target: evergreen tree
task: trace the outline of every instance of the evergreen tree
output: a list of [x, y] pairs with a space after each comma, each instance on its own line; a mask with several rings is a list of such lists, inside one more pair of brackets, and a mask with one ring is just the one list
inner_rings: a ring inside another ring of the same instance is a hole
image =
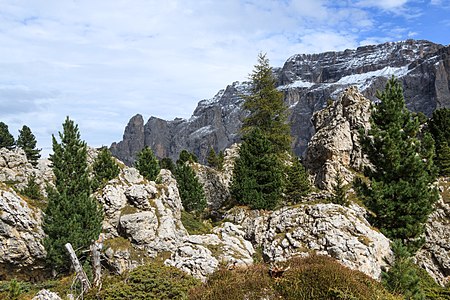
[[175, 166], [171, 158], [167, 157], [165, 157], [160, 161], [160, 165], [161, 169], [165, 169], [170, 170], [173, 174], [175, 170]]
[[196, 175], [193, 169], [189, 165], [188, 163], [179, 163], [176, 167], [175, 172], [175, 176], [177, 183], [178, 188], [184, 209], [188, 212], [196, 211], [201, 212], [205, 209], [207, 204], [203, 188]]
[[28, 179], [27, 185], [26, 187], [22, 189], [21, 194], [22, 194], [32, 199], [38, 200], [42, 200], [44, 198], [41, 192], [39, 185], [37, 184], [35, 175], [31, 175]]
[[221, 151], [219, 151], [218, 158], [218, 164], [217, 168], [220, 172], [221, 171], [223, 170], [224, 158], [224, 153], [221, 149]]
[[194, 162], [198, 162], [198, 159], [196, 155], [192, 153], [188, 152], [188, 151], [183, 149], [179, 155], [179, 158], [176, 163], [179, 164], [183, 164], [187, 162], [193, 163]]
[[10, 133], [8, 127], [9, 126], [2, 122], [0, 122], [0, 148], [6, 147], [8, 150], [12, 150], [14, 148], [15, 144], [14, 138]]
[[363, 150], [371, 161], [373, 168], [366, 167], [365, 174], [371, 182], [367, 184], [360, 180], [356, 180], [356, 187], [368, 208], [374, 212], [374, 216], [370, 221], [391, 239], [399, 239], [412, 248], [417, 247], [418, 239], [424, 231], [424, 224], [432, 211], [434, 203], [437, 199], [437, 191], [432, 185], [435, 179], [435, 168], [433, 163], [434, 149], [432, 137], [426, 132], [419, 140], [419, 121], [406, 109], [401, 84], [393, 77], [388, 82], [384, 91], [376, 96], [382, 101], [373, 108], [371, 118], [371, 128], [367, 134], [362, 134], [361, 139]]
[[207, 162], [208, 166], [214, 168], [218, 168], [219, 162], [219, 158], [216, 153], [213, 147], [210, 147], [207, 158]]
[[449, 147], [450, 143], [450, 108], [442, 108], [434, 111], [432, 117], [429, 121], [429, 129], [431, 134], [432, 134], [436, 144], [436, 164], [439, 169], [439, 174], [442, 176], [450, 176], [450, 151]]
[[283, 174], [283, 166], [280, 160], [273, 152], [273, 145], [258, 127], [244, 137], [239, 152], [240, 156], [235, 160], [234, 173], [231, 188], [231, 193], [238, 203], [244, 204], [256, 209], [274, 209], [278, 204], [281, 198]]
[[152, 181], [156, 180], [156, 178], [160, 171], [159, 163], [157, 159], [153, 153], [152, 149], [147, 146], [139, 152], [135, 164], [135, 168], [139, 171], [142, 176], [148, 180]]
[[290, 130], [287, 121], [287, 108], [283, 101], [283, 93], [279, 91], [275, 88], [275, 80], [272, 69], [269, 64], [269, 61], [264, 54], [259, 54], [258, 59], [258, 63], [250, 76], [251, 84], [251, 91], [250, 95], [244, 97], [245, 101], [243, 107], [250, 112], [249, 116], [244, 119], [243, 126], [244, 135], [255, 128], [259, 128], [267, 137], [273, 145], [273, 151], [278, 154], [285, 154], [289, 152], [291, 144]]
[[382, 281], [389, 291], [397, 294], [399, 293], [403, 295], [405, 299], [426, 299], [424, 292], [420, 286], [420, 278], [413, 263], [411, 255], [408, 250], [401, 241], [397, 240], [392, 243], [392, 248], [395, 259], [394, 263], [387, 272], [382, 272]]
[[244, 108], [249, 111], [249, 116], [243, 121], [243, 142], [239, 151], [240, 157], [236, 160], [231, 188], [232, 194], [238, 203], [247, 204], [254, 208], [272, 209], [279, 203], [284, 186], [283, 173], [283, 166], [290, 148], [289, 126], [286, 122], [287, 116], [287, 109], [283, 101], [283, 94], [275, 88], [275, 80], [268, 60], [265, 55], [259, 54], [258, 63], [250, 76], [251, 82], [251, 95], [245, 96]]
[[292, 164], [287, 169], [287, 178], [286, 182], [285, 193], [287, 200], [293, 203], [297, 203], [302, 197], [308, 194], [311, 190], [310, 182], [309, 181], [308, 174], [305, 168], [298, 157], [294, 156], [292, 158]]
[[50, 157], [55, 177], [55, 188], [48, 188], [48, 203], [45, 213], [43, 228], [47, 236], [44, 240], [44, 246], [47, 252], [47, 261], [52, 268], [66, 270], [71, 266], [64, 244], [70, 242], [79, 257], [83, 250], [87, 249], [92, 241], [97, 239], [102, 227], [102, 211], [97, 202], [90, 195], [92, 191], [87, 160], [87, 147], [85, 142], [81, 140], [78, 126], [67, 117], [63, 125], [63, 133], [59, 132], [60, 144], [52, 135], [53, 153]]
[[93, 189], [95, 190], [105, 185], [108, 181], [117, 177], [120, 173], [120, 169], [115, 160], [112, 156], [111, 153], [107, 147], [102, 147], [99, 152], [92, 165], [94, 177], [93, 182]]
[[37, 149], [36, 146], [37, 142], [34, 135], [31, 131], [31, 130], [28, 126], [24, 125], [20, 131], [19, 129], [19, 134], [16, 145], [21, 148], [25, 151], [28, 161], [34, 166], [36, 166], [40, 157], [40, 153], [41, 149]]
[[348, 201], [345, 186], [344, 186], [342, 177], [340, 173], [336, 173], [335, 180], [336, 182], [333, 186], [333, 195], [330, 199], [332, 203], [338, 204], [343, 206], [348, 205]]

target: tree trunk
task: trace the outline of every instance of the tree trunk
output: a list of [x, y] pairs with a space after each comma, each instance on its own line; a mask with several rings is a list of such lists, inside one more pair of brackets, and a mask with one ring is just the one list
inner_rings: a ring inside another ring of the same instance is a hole
[[89, 280], [80, 263], [70, 243], [66, 243], [68, 244], [65, 244], [65, 247], [69, 253], [71, 261], [76, 273], [76, 278], [80, 281], [82, 288], [82, 294], [83, 294], [89, 290], [91, 286]]

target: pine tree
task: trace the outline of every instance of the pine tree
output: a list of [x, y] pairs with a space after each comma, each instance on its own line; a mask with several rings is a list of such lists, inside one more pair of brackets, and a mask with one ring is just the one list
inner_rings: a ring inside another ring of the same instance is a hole
[[439, 174], [442, 176], [450, 176], [450, 151], [449, 147], [450, 143], [450, 108], [443, 108], [434, 111], [432, 117], [429, 121], [429, 129], [431, 134], [432, 134], [436, 144], [436, 164], [439, 169]]
[[193, 163], [194, 162], [198, 162], [198, 160], [197, 156], [193, 153], [188, 152], [188, 151], [183, 149], [180, 153], [179, 156], [179, 158], [176, 163], [179, 164], [183, 164], [187, 162]]
[[205, 209], [207, 204], [203, 188], [196, 175], [193, 169], [189, 165], [188, 163], [179, 163], [176, 167], [175, 172], [175, 176], [183, 207], [188, 212], [196, 211], [197, 212], [201, 212]]
[[283, 176], [284, 162], [287, 158], [290, 148], [290, 140], [289, 127], [286, 122], [287, 116], [287, 109], [283, 101], [283, 94], [275, 88], [275, 80], [268, 60], [265, 55], [259, 54], [258, 63], [250, 76], [251, 82], [251, 95], [245, 96], [244, 108], [249, 111], [249, 116], [243, 121], [243, 141], [239, 151], [240, 157], [236, 160], [231, 188], [232, 195], [238, 203], [247, 204], [254, 208], [273, 209], [280, 202], [284, 183]]
[[175, 165], [170, 157], [165, 157], [160, 161], [160, 165], [161, 169], [165, 169], [170, 170], [173, 174], [175, 170]]
[[258, 127], [244, 137], [239, 152], [239, 156], [235, 162], [233, 178], [231, 186], [231, 193], [238, 203], [244, 204], [256, 209], [274, 209], [279, 203], [281, 199], [283, 174], [283, 166], [280, 160], [273, 152], [273, 145]]
[[112, 156], [111, 153], [107, 147], [102, 147], [99, 152], [92, 165], [94, 177], [93, 182], [93, 189], [95, 190], [105, 185], [108, 181], [117, 177], [120, 173], [120, 169], [115, 160]]
[[224, 160], [224, 153], [221, 149], [221, 151], [219, 151], [218, 158], [218, 164], [217, 168], [220, 172], [221, 171], [223, 170]]
[[15, 143], [14, 138], [10, 133], [8, 127], [9, 126], [2, 122], [0, 122], [0, 148], [6, 147], [9, 151], [10, 150], [14, 149]]
[[59, 132], [60, 144], [52, 135], [53, 153], [50, 157], [55, 177], [55, 188], [48, 188], [48, 203], [45, 213], [43, 228], [47, 236], [44, 240], [44, 246], [47, 252], [47, 262], [54, 269], [66, 270], [71, 266], [64, 245], [70, 242], [79, 257], [83, 250], [87, 249], [93, 240], [97, 239], [102, 227], [102, 211], [97, 202], [90, 195], [92, 191], [87, 160], [87, 147], [85, 142], [81, 140], [77, 125], [67, 117], [63, 125], [63, 133]]
[[148, 180], [153, 181], [155, 181], [160, 171], [159, 163], [157, 159], [153, 153], [152, 149], [146, 146], [146, 147], [139, 152], [135, 164], [135, 168], [138, 169], [141, 175]]
[[210, 147], [210, 149], [208, 153], [207, 159], [207, 163], [209, 167], [214, 168], [218, 168], [219, 163], [219, 159], [213, 147]]
[[24, 125], [20, 131], [19, 129], [19, 134], [16, 145], [21, 148], [25, 151], [28, 161], [34, 166], [36, 166], [40, 157], [40, 153], [41, 149], [37, 149], [36, 146], [37, 142], [34, 135], [31, 130], [28, 126]]
[[293, 203], [298, 203], [301, 198], [302, 197], [308, 194], [311, 190], [310, 182], [309, 181], [308, 174], [305, 168], [302, 164], [299, 158], [292, 156], [292, 164], [287, 169], [287, 178], [286, 182], [285, 193], [287, 200]]
[[37, 184], [35, 175], [31, 175], [28, 179], [28, 181], [26, 187], [22, 189], [21, 194], [22, 194], [32, 199], [38, 200], [42, 200], [44, 198], [41, 192], [39, 185]]
[[391, 239], [399, 239], [413, 250], [417, 247], [418, 240], [424, 230], [424, 224], [432, 211], [434, 203], [437, 199], [437, 191], [432, 185], [435, 179], [436, 172], [433, 162], [434, 151], [433, 140], [430, 134], [426, 133], [420, 138], [419, 123], [406, 108], [401, 84], [394, 77], [388, 81], [384, 91], [376, 96], [382, 101], [374, 107], [371, 117], [371, 128], [367, 134], [362, 134], [361, 139], [363, 150], [371, 161], [373, 168], [366, 167], [365, 174], [370, 179], [370, 185], [358, 180], [355, 186], [368, 208], [372, 210], [375, 215], [370, 221]]
[[344, 186], [342, 177], [340, 173], [336, 173], [335, 180], [336, 183], [333, 186], [333, 195], [330, 199], [332, 203], [338, 204], [343, 206], [348, 205], [348, 201], [345, 186]]
[[267, 137], [274, 146], [273, 151], [278, 154], [284, 154], [289, 152], [291, 144], [290, 130], [287, 121], [287, 108], [283, 101], [283, 93], [274, 88], [276, 82], [268, 60], [265, 55], [259, 54], [258, 59], [258, 63], [250, 76], [251, 84], [251, 91], [250, 95], [244, 97], [245, 101], [243, 107], [249, 111], [249, 116], [244, 119], [243, 126], [244, 135], [255, 128], [259, 128]]

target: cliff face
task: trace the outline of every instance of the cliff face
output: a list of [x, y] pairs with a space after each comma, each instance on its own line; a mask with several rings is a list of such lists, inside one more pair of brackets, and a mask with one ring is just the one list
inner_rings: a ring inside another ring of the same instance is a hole
[[[341, 91], [354, 84], [362, 94], [371, 100], [375, 99], [376, 90], [383, 89], [388, 78], [394, 75], [402, 81], [408, 108], [416, 112], [420, 111], [429, 115], [437, 108], [450, 106], [450, 47], [423, 41], [408, 40], [401, 42], [360, 47], [355, 50], [349, 50], [316, 54], [306, 54], [294, 55], [286, 61], [283, 67], [274, 70], [279, 90], [283, 91], [285, 102], [289, 107], [294, 150], [299, 156], [303, 153], [314, 132], [314, 128], [310, 121], [313, 113], [325, 107], [329, 99], [336, 100]], [[111, 149], [114, 155], [129, 165], [134, 161], [136, 153], [146, 145], [151, 147], [159, 157], [176, 158], [183, 148], [198, 155], [203, 162], [210, 145], [216, 150], [222, 150], [239, 140], [239, 129], [246, 114], [242, 107], [243, 99], [240, 97], [248, 91], [248, 84], [235, 82], [209, 100], [200, 101], [190, 120], [178, 119], [168, 121], [151, 117], [145, 125], [141, 115], [133, 116], [125, 130], [122, 142], [112, 144]]]

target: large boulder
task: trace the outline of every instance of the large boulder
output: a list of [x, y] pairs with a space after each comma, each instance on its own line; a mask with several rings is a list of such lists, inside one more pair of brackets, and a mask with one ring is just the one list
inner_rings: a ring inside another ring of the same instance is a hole
[[307, 204], [294, 207], [286, 207], [272, 212], [254, 211], [239, 207], [234, 208], [225, 217], [236, 224], [241, 224], [245, 233], [245, 237], [254, 241], [262, 250], [263, 257], [270, 262], [284, 261], [294, 256], [305, 256], [312, 252], [319, 254], [328, 255], [335, 258], [344, 265], [363, 272], [375, 279], [380, 279], [382, 267], [386, 265], [385, 258], [390, 259], [392, 255], [390, 248], [390, 241], [382, 234], [371, 227], [364, 217], [364, 210], [354, 204], [349, 208], [334, 204]]

